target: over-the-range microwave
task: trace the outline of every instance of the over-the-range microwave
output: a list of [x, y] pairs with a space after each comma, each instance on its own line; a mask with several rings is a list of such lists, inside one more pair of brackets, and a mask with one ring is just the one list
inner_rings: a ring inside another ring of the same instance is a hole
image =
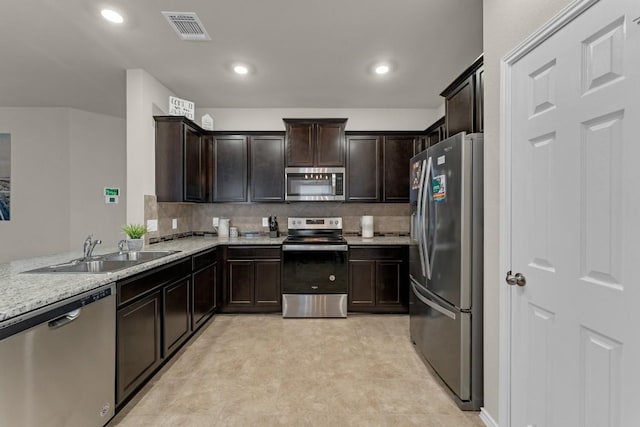
[[321, 168], [306, 168], [290, 167], [285, 169], [285, 179], [286, 187], [285, 200], [290, 201], [345, 201], [345, 167]]

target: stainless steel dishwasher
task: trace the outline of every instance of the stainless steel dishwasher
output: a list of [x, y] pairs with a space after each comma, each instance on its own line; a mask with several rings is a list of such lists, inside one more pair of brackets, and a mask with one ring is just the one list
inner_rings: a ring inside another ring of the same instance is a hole
[[43, 426], [88, 427], [105, 425], [114, 414], [115, 382], [115, 284], [110, 284], [4, 322], [0, 326], [0, 426]]

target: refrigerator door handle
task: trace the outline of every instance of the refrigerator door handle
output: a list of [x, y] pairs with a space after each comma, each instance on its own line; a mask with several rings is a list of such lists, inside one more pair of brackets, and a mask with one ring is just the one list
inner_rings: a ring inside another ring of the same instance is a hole
[[434, 302], [429, 300], [420, 294], [420, 293], [417, 289], [415, 282], [412, 280], [411, 282], [412, 290], [417, 299], [426, 305], [446, 316], [454, 320], [456, 319], [456, 315], [453, 311], [448, 310]]
[[[423, 199], [425, 176], [427, 172], [425, 166], [426, 161], [422, 159], [422, 164], [417, 205], [417, 220], [416, 229], [419, 252], [422, 276], [427, 277], [427, 268], [425, 265], [426, 254], [424, 251], [423, 241], [424, 241]], [[431, 161], [429, 158], [429, 166]]]
[[421, 238], [419, 242], [423, 261], [426, 266], [426, 277], [431, 280], [431, 266], [428, 248], [428, 243], [425, 232], [431, 232], [428, 226], [429, 224], [429, 211], [427, 210], [427, 206], [429, 195], [428, 189], [431, 184], [429, 180], [432, 172], [432, 159], [430, 156], [428, 159], [425, 177], [421, 186], [421, 195], [423, 195], [421, 199], [422, 204], [421, 208], [422, 216], [422, 229], [420, 234]]

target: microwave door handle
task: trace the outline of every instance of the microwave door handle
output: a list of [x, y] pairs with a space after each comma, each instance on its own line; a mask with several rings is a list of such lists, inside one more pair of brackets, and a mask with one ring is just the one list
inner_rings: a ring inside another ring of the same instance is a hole
[[429, 199], [431, 182], [430, 181], [432, 170], [432, 159], [430, 156], [428, 159], [426, 171], [426, 178], [421, 191], [425, 194], [422, 198], [422, 205], [421, 209], [423, 213], [421, 236], [421, 244], [423, 245], [424, 261], [426, 268], [426, 277], [431, 280], [431, 266], [428, 247], [428, 243], [426, 233], [430, 233], [431, 229], [429, 226], [430, 215], [429, 208], [430, 204]]
[[422, 200], [424, 196], [424, 186], [426, 171], [425, 165], [426, 161], [422, 159], [422, 165], [421, 169], [420, 182], [418, 193], [417, 210], [417, 220], [416, 229], [419, 252], [420, 261], [422, 274], [425, 278], [427, 276], [427, 272], [425, 264], [425, 256], [423, 243], [424, 235], [423, 205]]
[[332, 188], [332, 195], [334, 195], [335, 196], [337, 192], [336, 189], [337, 186], [336, 181], [336, 174], [334, 173], [331, 174]]

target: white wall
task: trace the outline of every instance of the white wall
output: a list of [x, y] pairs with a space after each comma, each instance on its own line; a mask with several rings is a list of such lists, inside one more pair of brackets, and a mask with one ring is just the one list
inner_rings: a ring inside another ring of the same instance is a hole
[[126, 198], [121, 196], [118, 204], [106, 204], [103, 194], [105, 187], [119, 187], [123, 195], [126, 191], [126, 156], [125, 123], [124, 119], [72, 109], [70, 113], [70, 241], [73, 248], [81, 248], [81, 244], [89, 233], [102, 240], [104, 246], [115, 246], [120, 239], [124, 238], [121, 228], [126, 219]]
[[[484, 356], [485, 360], [484, 408], [494, 420], [498, 420], [499, 409], [498, 392], [498, 360], [499, 318], [498, 294], [500, 286], [504, 286], [503, 277], [506, 272], [499, 262], [499, 249], [500, 157], [499, 142], [500, 124], [500, 59], [507, 53], [569, 3], [569, 0], [483, 0], [483, 27], [485, 80], [484, 84], [485, 170], [485, 290]], [[499, 420], [499, 425], [506, 426], [506, 420]]]
[[155, 195], [155, 128], [154, 115], [166, 115], [168, 111], [169, 97], [176, 95], [144, 70], [136, 69], [127, 71], [126, 78], [127, 82], [126, 161], [127, 190], [125, 194], [126, 198], [126, 223], [144, 224], [144, 195]]
[[[109, 237], [97, 233], [108, 233], [109, 228], [99, 228], [106, 224], [124, 222], [124, 215], [103, 210], [104, 199], [93, 199], [94, 189], [98, 184], [89, 174], [103, 174], [107, 165], [99, 165], [104, 160], [98, 155], [106, 139], [121, 139], [117, 142], [120, 152], [109, 169], [115, 173], [124, 172], [123, 146], [124, 120], [113, 117], [82, 112], [65, 108], [0, 108], [0, 132], [11, 134], [11, 221], [0, 221], [0, 262], [49, 254], [81, 248], [82, 241], [77, 239], [78, 233], [83, 234], [95, 225], [97, 237], [108, 241]], [[90, 214], [93, 220], [85, 226], [79, 224]]]
[[202, 115], [209, 113], [214, 119], [215, 130], [240, 130], [285, 131], [282, 118], [348, 118], [346, 130], [423, 130], [443, 115], [436, 109], [382, 109], [370, 108], [350, 109], [328, 108], [196, 108], [195, 121], [200, 125]]

